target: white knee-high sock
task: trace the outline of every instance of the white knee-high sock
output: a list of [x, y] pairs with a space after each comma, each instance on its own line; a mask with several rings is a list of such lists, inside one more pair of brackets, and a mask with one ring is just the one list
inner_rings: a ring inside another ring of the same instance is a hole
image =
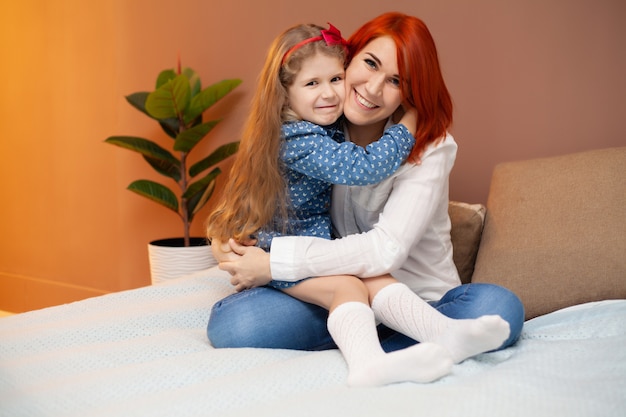
[[498, 315], [488, 315], [473, 319], [456, 320], [445, 316], [417, 295], [407, 285], [400, 283], [395, 283], [389, 285], [378, 292], [372, 302], [372, 308], [377, 318], [385, 325], [420, 342], [429, 342], [439, 344], [447, 349], [454, 362], [458, 363], [472, 356], [498, 348], [508, 338], [510, 331], [509, 324]]
[[378, 386], [398, 382], [431, 382], [449, 373], [452, 366], [452, 362], [446, 350], [440, 346], [427, 343], [416, 345], [406, 349], [387, 354], [383, 350], [378, 339], [374, 314], [370, 307], [360, 302], [350, 302], [339, 305], [328, 317], [328, 328], [330, 333], [343, 355], [349, 367], [348, 385], [361, 387], [370, 386]]

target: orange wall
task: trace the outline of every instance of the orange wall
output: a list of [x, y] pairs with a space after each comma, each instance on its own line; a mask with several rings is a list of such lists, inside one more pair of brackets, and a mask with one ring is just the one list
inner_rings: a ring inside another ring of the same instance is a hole
[[[499, 162], [626, 144], [626, 26], [626, 2], [619, 0], [437, 0], [381, 2], [318, 0], [313, 7], [294, 7], [294, 0], [227, 2], [195, 0], [113, 0], [89, 3], [82, 0], [23, 0], [6, 3], [0, 16], [1, 67], [0, 128], [0, 309], [22, 311], [150, 284], [146, 244], [153, 239], [180, 235], [181, 222], [170, 212], [124, 189], [136, 178], [159, 179], [138, 155], [102, 143], [109, 135], [130, 134], [166, 141], [155, 124], [127, 104], [123, 97], [132, 92], [151, 89], [159, 70], [173, 67], [179, 52], [184, 65], [198, 70], [205, 84], [234, 76], [245, 82], [211, 111], [211, 116], [226, 118], [213, 134], [218, 144], [237, 137], [266, 48], [277, 32], [297, 22], [333, 23], [348, 35], [366, 20], [390, 8], [419, 16], [428, 24], [437, 42], [445, 76], [456, 106], [454, 133], [461, 148], [451, 180], [451, 198], [471, 202], [485, 202], [492, 168]], [[194, 226], [195, 234], [202, 235], [203, 210]], [[207, 142], [204, 152], [215, 146]]]

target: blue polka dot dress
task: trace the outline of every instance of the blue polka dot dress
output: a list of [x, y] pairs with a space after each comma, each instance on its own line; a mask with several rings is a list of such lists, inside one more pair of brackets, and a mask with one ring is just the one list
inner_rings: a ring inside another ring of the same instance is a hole
[[281, 152], [281, 156], [284, 163], [290, 209], [286, 225], [267, 227], [257, 233], [258, 246], [269, 251], [272, 238], [281, 234], [278, 230], [285, 230], [284, 234], [312, 236], [331, 239], [330, 205], [332, 184], [355, 185], [367, 185], [377, 183], [393, 174], [408, 156], [414, 144], [414, 139], [405, 126], [399, 124], [390, 126], [379, 140], [363, 148], [350, 142], [345, 142], [343, 133], [338, 125], [324, 127], [305, 121], [284, 123], [282, 130], [284, 141]]

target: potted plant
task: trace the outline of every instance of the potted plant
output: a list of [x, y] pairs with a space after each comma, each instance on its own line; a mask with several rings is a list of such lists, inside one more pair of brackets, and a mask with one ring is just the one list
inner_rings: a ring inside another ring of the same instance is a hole
[[[164, 70], [157, 77], [155, 90], [151, 92], [138, 92], [126, 96], [126, 100], [134, 107], [159, 123], [162, 129], [172, 140], [172, 152], [147, 139], [130, 136], [110, 136], [105, 142], [139, 153], [153, 169], [176, 183], [174, 190], [158, 182], [142, 179], [131, 182], [128, 189], [161, 205], [174, 212], [180, 217], [183, 227], [183, 237], [157, 240], [149, 243], [151, 274], [154, 283], [206, 268], [214, 262], [205, 238], [190, 237], [190, 226], [196, 214], [209, 200], [214, 190], [216, 179], [222, 171], [216, 165], [238, 151], [239, 142], [232, 142], [220, 146], [207, 156], [189, 167], [188, 155], [221, 120], [203, 121], [203, 113], [240, 84], [241, 79], [226, 79], [202, 89], [201, 81], [197, 73], [189, 67], [181, 70], [179, 62], [177, 70]], [[200, 255], [202, 259], [194, 260], [195, 255]]]

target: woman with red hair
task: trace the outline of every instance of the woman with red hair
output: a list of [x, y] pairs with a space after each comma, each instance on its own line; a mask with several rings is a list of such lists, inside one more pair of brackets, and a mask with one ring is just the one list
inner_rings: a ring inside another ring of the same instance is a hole
[[[488, 284], [461, 284], [452, 256], [448, 210], [448, 192], [449, 176], [456, 157], [457, 145], [448, 131], [452, 121], [452, 102], [441, 73], [436, 48], [430, 32], [420, 19], [399, 13], [385, 13], [366, 23], [350, 37], [345, 83], [344, 132], [347, 140], [364, 147], [381, 137], [382, 132], [402, 111], [403, 105], [417, 109], [416, 143], [407, 163], [388, 179], [371, 186], [334, 186], [331, 211], [334, 227], [339, 238], [331, 240], [300, 236], [274, 238], [269, 254], [256, 247], [240, 245], [232, 239], [226, 243], [214, 241], [213, 248], [221, 268], [231, 273], [231, 282], [238, 292], [215, 304], [206, 330], [214, 347], [254, 347], [314, 350], [335, 348], [331, 335], [359, 325], [351, 319], [362, 306], [346, 302], [330, 314], [322, 308], [298, 300], [264, 285], [273, 278], [285, 281], [349, 273], [361, 278], [368, 288], [371, 307], [378, 321], [381, 343], [386, 352], [401, 349], [419, 342], [430, 342], [445, 346], [455, 364], [482, 352], [508, 347], [516, 341], [523, 325], [524, 309], [518, 297], [505, 288]], [[359, 349], [357, 342], [339, 349]]]

